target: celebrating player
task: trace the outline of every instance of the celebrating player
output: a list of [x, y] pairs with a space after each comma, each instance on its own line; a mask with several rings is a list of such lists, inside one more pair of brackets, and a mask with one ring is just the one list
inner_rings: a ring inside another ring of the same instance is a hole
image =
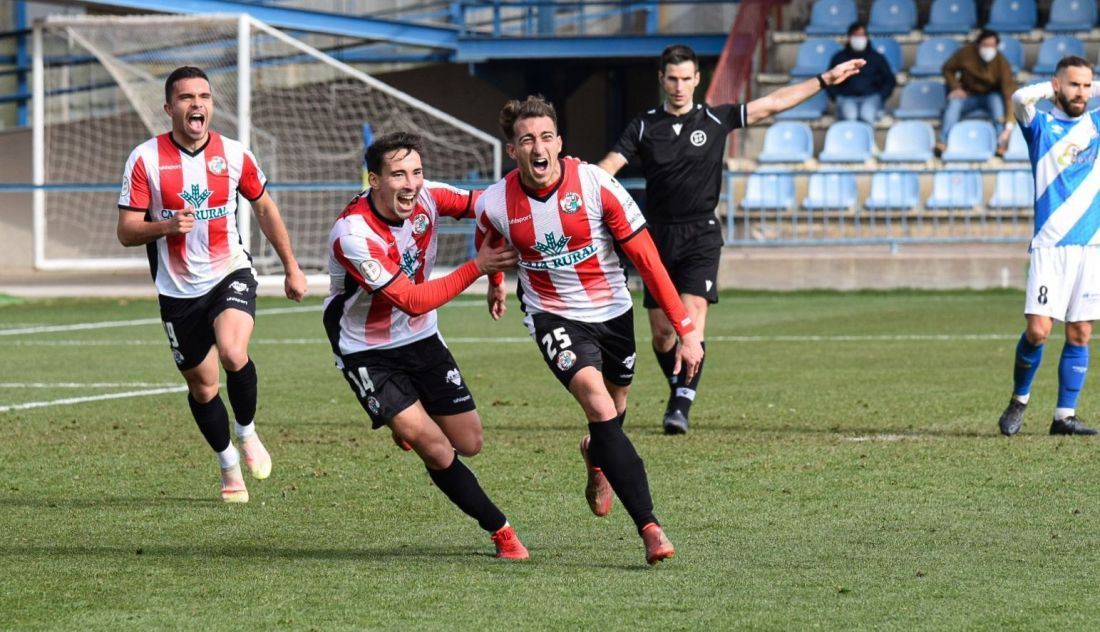
[[[622, 264], [614, 248], [617, 243], [636, 266], [681, 339], [675, 360], [677, 371], [682, 364], [690, 379], [704, 357], [700, 340], [659, 259], [638, 207], [617, 181], [598, 167], [558, 157], [562, 147], [554, 107], [542, 98], [530, 96], [524, 101], [508, 101], [499, 117], [509, 154], [519, 167], [487, 189], [477, 202], [478, 229], [492, 242], [502, 236], [519, 251], [520, 298], [526, 315], [525, 321], [549, 368], [582, 406], [591, 433], [580, 442], [589, 477], [586, 497], [593, 512], [600, 517], [610, 512], [614, 493], [619, 496], [644, 541], [647, 563], [654, 564], [675, 554], [655, 516], [644, 464], [622, 428], [635, 359], [632, 300], [626, 285]], [[495, 317], [504, 298], [503, 286], [496, 286], [489, 305]]]
[[[1100, 216], [1100, 170], [1096, 166], [1100, 145], [1100, 112], [1084, 112], [1090, 97], [1100, 95], [1100, 84], [1093, 84], [1092, 63], [1078, 56], [1066, 56], [1057, 64], [1053, 80], [1019, 89], [1012, 96], [1014, 112], [1029, 150], [1035, 182], [1034, 235], [1031, 242], [1025, 313], [1027, 326], [1016, 347], [1013, 396], [998, 423], [1001, 433], [1011, 436], [1020, 430], [1031, 390], [1054, 319], [1065, 321], [1065, 340], [1058, 369], [1058, 398], [1049, 432], [1053, 435], [1096, 435], [1097, 431], [1084, 425], [1076, 415], [1075, 406], [1087, 375], [1092, 321], [1100, 316]], [[1049, 113], [1038, 112], [1036, 102], [1050, 98], [1056, 107]]]
[[213, 113], [213, 100], [208, 79], [201, 69], [185, 66], [174, 70], [165, 81], [165, 111], [171, 119], [171, 131], [148, 140], [134, 149], [127, 161], [119, 201], [118, 239], [125, 246], [147, 245], [151, 272], [158, 291], [161, 318], [177, 365], [187, 383], [189, 408], [201, 432], [217, 456], [221, 470], [221, 498], [227, 502], [248, 502], [248, 495], [239, 464], [239, 453], [230, 440], [228, 412], [219, 395], [219, 359], [226, 372], [227, 393], [236, 419], [234, 426], [247, 465], [256, 480], [269, 477], [272, 460], [256, 432], [254, 418], [257, 406], [257, 372], [247, 348], [254, 327], [256, 283], [250, 257], [237, 232], [237, 193], [249, 200], [260, 227], [281, 260], [285, 273], [284, 288], [287, 298], [300, 302], [308, 286], [299, 268], [278, 207], [266, 191], [267, 180], [248, 148], [209, 129]]
[[[723, 241], [721, 230], [714, 215], [721, 186], [725, 140], [732, 129], [742, 128], [796, 105], [824, 88], [844, 82], [867, 62], [862, 59], [851, 59], [807, 81], [783, 88], [745, 104], [714, 106], [693, 103], [693, 94], [700, 81], [697, 57], [691, 47], [673, 44], [661, 54], [658, 78], [667, 99], [662, 106], [636, 116], [612, 150], [598, 164], [613, 176], [635, 156], [639, 158], [646, 181], [646, 221], [664, 264], [701, 338], [704, 334], [708, 304], [718, 302], [717, 275]], [[648, 310], [653, 349], [660, 367], [670, 383], [670, 393], [662, 423], [666, 434], [682, 434], [688, 431], [690, 408], [695, 398], [703, 367], [691, 378], [677, 370], [676, 332], [647, 285], [642, 303]]]
[[366, 151], [369, 189], [354, 199], [339, 216], [329, 236], [330, 294], [325, 303], [324, 323], [339, 368], [376, 429], [388, 425], [398, 446], [415, 451], [427, 468], [430, 478], [449, 499], [490, 533], [500, 559], [527, 559], [528, 552], [503, 514], [487, 496], [473, 473], [457, 456], [475, 456], [482, 447], [482, 425], [471, 395], [439, 332], [435, 309], [455, 297], [482, 274], [514, 268], [518, 256], [509, 247], [484, 245], [475, 258], [443, 278], [429, 281], [437, 251], [436, 225], [441, 215], [457, 218], [472, 217], [475, 194], [423, 179], [421, 137], [401, 131], [378, 138]]

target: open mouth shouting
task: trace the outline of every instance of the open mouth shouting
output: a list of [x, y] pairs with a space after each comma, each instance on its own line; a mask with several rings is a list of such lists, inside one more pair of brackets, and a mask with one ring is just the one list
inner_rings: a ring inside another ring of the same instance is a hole
[[394, 209], [395, 213], [399, 218], [404, 219], [410, 216], [416, 209], [418, 195], [419, 191], [415, 189], [404, 189], [395, 193], [394, 198]]
[[205, 130], [207, 118], [205, 114], [199, 111], [189, 112], [186, 118], [186, 128], [189, 134], [198, 137], [205, 133]]
[[533, 174], [537, 180], [544, 181], [549, 177], [550, 171], [550, 163], [548, 159], [544, 157], [534, 157], [531, 162]]

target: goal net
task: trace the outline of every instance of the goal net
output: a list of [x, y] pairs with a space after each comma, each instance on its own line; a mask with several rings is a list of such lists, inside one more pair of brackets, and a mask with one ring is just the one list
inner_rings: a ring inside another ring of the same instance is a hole
[[[144, 248], [123, 248], [116, 239], [117, 201], [123, 166], [133, 147], [153, 136], [170, 130], [170, 119], [164, 112], [164, 80], [174, 68], [185, 65], [198, 66], [209, 75], [214, 99], [212, 129], [250, 145], [269, 180], [271, 194], [280, 206], [301, 265], [306, 271], [323, 271], [327, 260], [327, 236], [335, 217], [361, 188], [365, 125], [376, 135], [402, 130], [419, 132], [425, 140], [425, 173], [431, 179], [456, 183], [491, 180], [500, 177], [500, 141], [324, 53], [368, 43], [319, 33], [292, 37], [248, 16], [196, 16], [70, 17], [50, 18], [37, 24], [34, 33], [34, 113], [35, 185], [43, 185], [35, 191], [35, 263], [39, 269], [98, 269], [147, 266]], [[278, 258], [251, 221], [250, 207], [243, 199], [238, 218], [259, 272], [280, 272]], [[469, 254], [469, 222], [440, 227], [439, 265], [460, 263]]]

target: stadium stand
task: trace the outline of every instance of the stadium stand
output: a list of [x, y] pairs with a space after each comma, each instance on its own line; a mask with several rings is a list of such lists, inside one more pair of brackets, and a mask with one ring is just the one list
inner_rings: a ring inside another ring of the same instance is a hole
[[782, 121], [786, 120], [801, 121], [817, 120], [824, 116], [829, 104], [828, 96], [825, 91], [819, 91], [815, 95], [791, 109], [787, 110], [775, 115], [776, 120]]
[[910, 121], [898, 121], [888, 130], [883, 151], [877, 159], [884, 162], [925, 162], [932, 159], [935, 140], [935, 133], [933, 127], [925, 121]]
[[1034, 202], [1034, 180], [1030, 171], [1026, 170], [1014, 170], [1012, 171], [999, 171], [996, 175], [994, 192], [988, 203], [988, 207], [992, 209], [1023, 208], [1030, 208]]
[[893, 37], [875, 37], [872, 41], [873, 48], [885, 58], [889, 64], [892, 71], [896, 74], [904, 70], [903, 65], [903, 53], [900, 45]]
[[977, 22], [977, 13], [974, 0], [934, 0], [930, 9], [929, 19], [922, 29], [924, 33], [934, 35], [949, 34], [964, 35], [974, 28]]
[[830, 126], [827, 130], [822, 151], [818, 156], [818, 160], [825, 163], [848, 162], [863, 162], [873, 157], [875, 149], [874, 140], [874, 129], [864, 121], [839, 121]]
[[770, 126], [765, 133], [763, 147], [757, 158], [760, 163], [793, 162], [801, 163], [813, 158], [813, 135], [809, 125], [802, 122], [779, 122]]
[[856, 175], [846, 172], [816, 172], [809, 177], [808, 193], [803, 202], [803, 208], [810, 210], [831, 210], [850, 209], [855, 207], [857, 200], [857, 190]]
[[1039, 48], [1035, 65], [1031, 69], [1032, 73], [1040, 75], [1049, 75], [1053, 73], [1058, 62], [1066, 55], [1076, 55], [1084, 57], [1087, 53], [1084, 44], [1074, 36], [1058, 35], [1045, 38]]
[[980, 173], [971, 171], [938, 171], [933, 176], [933, 190], [925, 204], [928, 209], [946, 209], [977, 208], [981, 206], [983, 199], [982, 177]]
[[1037, 26], [1037, 8], [1034, 0], [994, 0], [990, 8], [989, 21], [985, 24], [985, 28], [1001, 33], [1027, 33]]
[[806, 35], [845, 35], [849, 25], [858, 19], [858, 11], [855, 0], [818, 0], [812, 7], [810, 20], [805, 30]]
[[1004, 155], [1001, 157], [1008, 162], [1025, 162], [1029, 161], [1029, 155], [1027, 145], [1019, 126], [1015, 126], [1011, 134], [1008, 145]]
[[899, 105], [894, 113], [894, 117], [900, 119], [927, 118], [939, 119], [946, 104], [946, 94], [944, 84], [934, 81], [924, 80], [910, 82], [903, 87], [899, 99]]
[[788, 173], [760, 170], [749, 175], [746, 185], [746, 191], [741, 203], [742, 208], [749, 210], [774, 209], [788, 209], [793, 205], [795, 197], [795, 187], [794, 176]]
[[908, 210], [917, 208], [920, 203], [920, 186], [918, 174], [910, 171], [889, 171], [872, 174], [870, 193], [865, 203], [866, 208], [873, 210]]
[[1095, 1], [1085, 0], [1054, 0], [1050, 7], [1050, 18], [1044, 26], [1045, 32], [1089, 32], [1097, 22], [1097, 9]]
[[915, 0], [873, 0], [871, 7], [867, 28], [869, 35], [908, 34], [916, 28], [917, 22], [917, 8]]
[[1015, 37], [1008, 35], [1000, 35], [1000, 42], [998, 47], [1001, 53], [1009, 63], [1013, 72], [1018, 73], [1023, 66], [1024, 60], [1024, 50], [1022, 44]]
[[915, 61], [909, 72], [910, 77], [937, 77], [941, 75], [943, 65], [960, 47], [960, 43], [955, 39], [948, 37], [933, 37], [925, 40], [918, 45], [915, 56]]
[[962, 161], [983, 162], [992, 158], [996, 150], [997, 138], [996, 132], [992, 124], [987, 121], [977, 120], [964, 120], [954, 125], [948, 133], [947, 144], [942, 156], [943, 162], [958, 162]]
[[817, 38], [805, 40], [799, 47], [795, 64], [790, 71], [790, 77], [795, 78], [806, 78], [815, 76], [828, 70], [828, 63], [831, 58], [841, 47], [837, 42], [831, 39]]

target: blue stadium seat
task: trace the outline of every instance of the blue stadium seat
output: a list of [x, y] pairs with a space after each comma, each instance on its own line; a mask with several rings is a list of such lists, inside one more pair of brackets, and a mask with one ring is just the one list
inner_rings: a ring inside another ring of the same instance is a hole
[[855, 175], [847, 172], [815, 172], [809, 178], [807, 197], [803, 201], [803, 207], [810, 210], [849, 209], [855, 207], [857, 200], [857, 188]]
[[819, 161], [828, 163], [839, 162], [862, 162], [872, 158], [875, 149], [873, 128], [864, 121], [840, 121], [835, 123], [827, 130], [822, 151], [818, 156]]
[[910, 77], [932, 77], [941, 75], [943, 65], [959, 48], [960, 44], [957, 40], [947, 37], [935, 37], [923, 41], [916, 50], [914, 64], [909, 71]]
[[885, 58], [889, 64], [891, 69], [895, 74], [903, 70], [903, 56], [900, 44], [894, 39], [890, 37], [876, 37], [871, 42], [873, 48]]
[[1027, 33], [1037, 25], [1037, 8], [1034, 0], [994, 0], [990, 7], [989, 20], [984, 27], [999, 33]]
[[1006, 161], [1016, 162], [1020, 161], [1024, 162], [1029, 161], [1029, 154], [1027, 145], [1020, 127], [1016, 125], [1011, 133], [1009, 142], [1003, 158]]
[[989, 208], [1003, 209], [1008, 208], [1032, 208], [1034, 203], [1034, 181], [1032, 173], [1028, 170], [997, 171], [994, 192], [988, 203]]
[[1090, 111], [1100, 109], [1100, 96], [1090, 98], [1086, 105], [1086, 111]]
[[792, 78], [806, 78], [815, 76], [829, 69], [829, 62], [834, 54], [841, 48], [837, 42], [831, 39], [818, 38], [805, 40], [799, 47], [794, 67], [789, 71]]
[[940, 118], [946, 104], [945, 84], [939, 82], [927, 80], [910, 81], [901, 91], [899, 105], [893, 116], [899, 119], [924, 118]]
[[1024, 50], [1022, 44], [1014, 37], [1007, 35], [1000, 35], [1000, 42], [998, 46], [999, 50], [1009, 63], [1012, 69], [1013, 73], [1018, 73], [1022, 67], [1024, 62]]
[[917, 27], [917, 8], [915, 0], [873, 0], [870, 11], [867, 29], [869, 34], [873, 35], [896, 34], [908, 34]]
[[884, 150], [879, 156], [879, 160], [886, 162], [924, 162], [932, 159], [935, 140], [935, 133], [931, 125], [924, 121], [916, 121], [910, 120], [896, 122], [887, 133]]
[[1097, 21], [1097, 8], [1095, 0], [1054, 0], [1050, 7], [1050, 18], [1043, 29], [1048, 32], [1089, 32]]
[[775, 115], [775, 119], [780, 121], [789, 120], [796, 120], [800, 121], [809, 120], [815, 120], [821, 118], [826, 112], [828, 105], [828, 97], [826, 91], [817, 91], [813, 96], [799, 104], [793, 108], [786, 110]]
[[933, 0], [930, 10], [929, 20], [922, 30], [927, 34], [966, 34], [975, 27], [977, 20], [977, 14], [974, 0]]
[[996, 132], [993, 126], [990, 122], [982, 120], [963, 120], [953, 126], [948, 133], [946, 147], [941, 157], [944, 162], [961, 161], [985, 161], [991, 159], [995, 153], [997, 141]]
[[925, 205], [929, 208], [934, 209], [963, 208], [977, 208], [982, 204], [983, 194], [981, 174], [973, 171], [939, 171], [933, 175], [933, 190]]
[[1032, 70], [1033, 74], [1048, 75], [1053, 73], [1058, 62], [1066, 55], [1077, 55], [1082, 57], [1086, 56], [1086, 50], [1084, 45], [1078, 38], [1071, 36], [1060, 35], [1045, 38], [1040, 46], [1036, 62]]
[[855, 0], [817, 0], [812, 7], [810, 20], [805, 29], [806, 35], [845, 35], [849, 25], [858, 20], [858, 11]]
[[869, 197], [865, 202], [865, 207], [874, 210], [894, 210], [901, 209], [906, 210], [918, 208], [920, 201], [920, 189], [919, 176], [914, 172], [900, 171], [876, 172], [872, 177]]
[[813, 137], [811, 129], [806, 123], [798, 122], [780, 122], [772, 125], [766, 131], [762, 150], [757, 158], [758, 162], [766, 163], [787, 162], [805, 162], [813, 157]]
[[746, 185], [746, 192], [741, 204], [742, 208], [754, 210], [761, 209], [787, 209], [793, 207], [795, 196], [795, 189], [794, 176], [789, 173], [760, 170], [749, 175]]

